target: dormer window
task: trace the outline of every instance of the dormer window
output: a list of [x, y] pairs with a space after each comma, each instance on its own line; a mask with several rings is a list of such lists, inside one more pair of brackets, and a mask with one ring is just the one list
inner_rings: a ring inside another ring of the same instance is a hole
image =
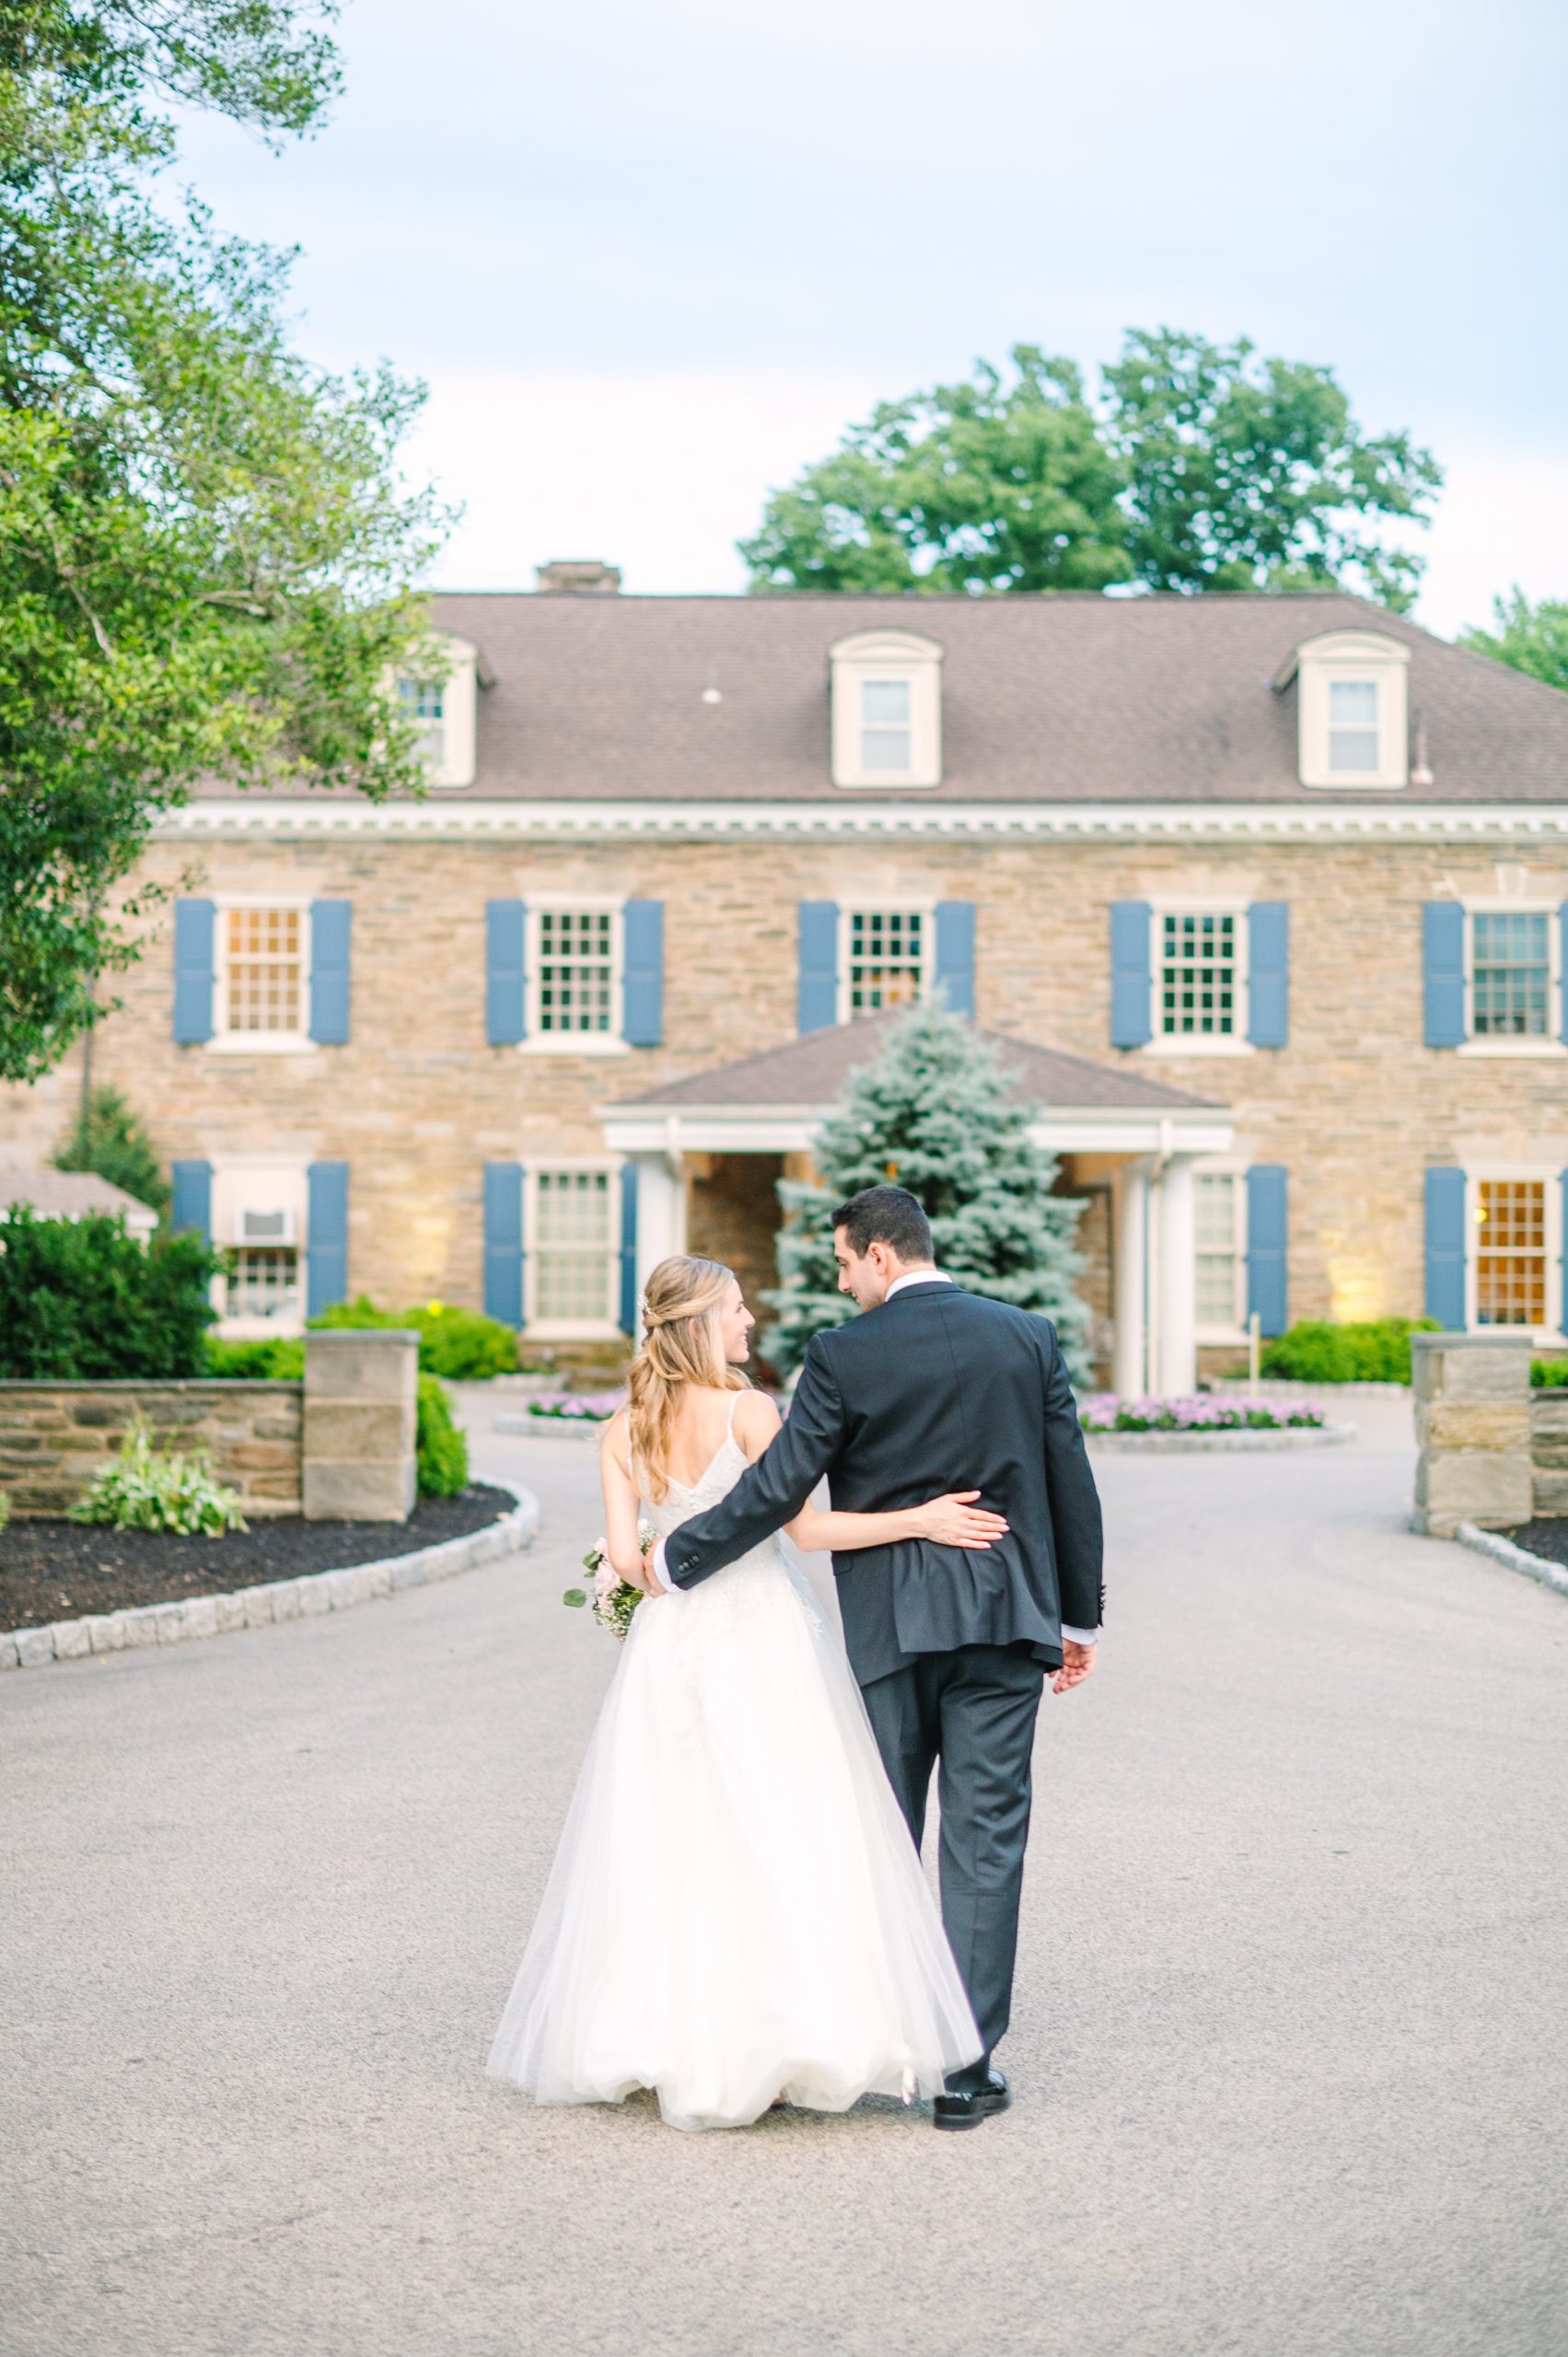
[[1394, 789], [1409, 783], [1407, 683], [1410, 650], [1401, 641], [1372, 632], [1339, 632], [1308, 640], [1296, 649], [1273, 683], [1283, 692], [1294, 680], [1297, 689], [1299, 778], [1304, 787]]
[[445, 675], [401, 678], [399, 682], [399, 700], [405, 718], [412, 722], [417, 733], [417, 750], [425, 769], [427, 784], [436, 789], [470, 786], [476, 779], [477, 694], [482, 667], [477, 646], [466, 639], [448, 634], [437, 642], [450, 662]]
[[884, 631], [862, 633], [837, 643], [830, 650], [832, 780], [844, 787], [914, 787], [937, 785], [941, 777], [940, 710], [941, 646], [935, 642], [909, 633]]

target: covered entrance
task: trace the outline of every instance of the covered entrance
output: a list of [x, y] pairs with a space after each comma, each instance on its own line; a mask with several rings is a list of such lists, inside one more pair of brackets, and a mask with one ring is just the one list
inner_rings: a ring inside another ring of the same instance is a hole
[[[981, 1034], [1016, 1078], [1017, 1096], [1037, 1109], [1030, 1135], [1062, 1160], [1062, 1190], [1090, 1199], [1078, 1235], [1089, 1264], [1085, 1288], [1102, 1337], [1099, 1355], [1115, 1388], [1123, 1394], [1191, 1392], [1196, 1380], [1194, 1167], [1201, 1158], [1230, 1152], [1234, 1130], [1228, 1109], [1127, 1072], [989, 1030]], [[733, 1265], [751, 1302], [775, 1281], [773, 1246], [780, 1217], [774, 1189], [780, 1176], [809, 1177], [814, 1139], [853, 1069], [877, 1055], [894, 1012], [819, 1031], [606, 1108], [601, 1116], [608, 1150], [637, 1165], [637, 1285], [671, 1251], [696, 1250]]]

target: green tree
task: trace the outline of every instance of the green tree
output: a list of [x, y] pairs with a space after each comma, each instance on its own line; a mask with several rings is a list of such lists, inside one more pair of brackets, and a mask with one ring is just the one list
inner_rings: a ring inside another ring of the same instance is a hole
[[806, 469], [794, 484], [770, 495], [758, 533], [738, 544], [754, 587], [857, 592], [1098, 589], [1131, 577], [1117, 501], [1125, 472], [1099, 435], [1075, 365], [1022, 343], [1012, 349], [1012, 380], [980, 362], [969, 381], [941, 385], [877, 407], [868, 420], [849, 428], [838, 451]]
[[131, 963], [157, 895], [123, 890], [153, 822], [204, 774], [256, 784], [352, 785], [376, 796], [421, 784], [413, 726], [398, 710], [395, 677], [436, 663], [414, 586], [427, 563], [439, 519], [431, 500], [400, 486], [394, 454], [423, 394], [387, 371], [329, 377], [290, 351], [285, 329], [285, 259], [215, 235], [203, 211], [158, 189], [174, 135], [158, 106], [173, 99], [215, 106], [277, 140], [317, 121], [337, 75], [320, 10], [275, 0], [146, 0], [145, 6], [37, 0], [0, 13], [0, 1078], [28, 1080], [51, 1067], [92, 1014], [95, 978]]
[[768, 1355], [785, 1371], [798, 1365], [812, 1335], [854, 1315], [854, 1305], [838, 1289], [830, 1218], [836, 1204], [865, 1187], [893, 1180], [919, 1198], [932, 1223], [937, 1265], [972, 1291], [1056, 1320], [1069, 1364], [1081, 1374], [1087, 1315], [1074, 1288], [1084, 1265], [1073, 1244], [1082, 1203], [1051, 1192], [1059, 1165], [1028, 1138], [1029, 1107], [1020, 1102], [993, 1049], [967, 1023], [935, 1004], [917, 1007], [892, 1028], [879, 1058], [852, 1073], [838, 1109], [823, 1126], [815, 1147], [818, 1182], [781, 1181], [778, 1191], [788, 1218], [778, 1238], [779, 1287], [765, 1297], [776, 1321], [764, 1341]]
[[91, 1172], [120, 1187], [163, 1216], [168, 1212], [172, 1194], [159, 1156], [135, 1112], [117, 1090], [107, 1086], [95, 1088], [52, 1157], [55, 1167], [67, 1171]]
[[1224, 346], [1190, 333], [1129, 331], [1119, 360], [1105, 370], [1107, 435], [1127, 470], [1127, 541], [1138, 580], [1149, 588], [1179, 591], [1347, 586], [1400, 611], [1413, 603], [1424, 561], [1382, 534], [1386, 521], [1428, 523], [1427, 508], [1444, 480], [1435, 459], [1404, 433], [1365, 437], [1331, 369], [1259, 356], [1247, 338]]
[[1513, 667], [1553, 687], [1568, 691], [1568, 601], [1543, 599], [1533, 606], [1516, 585], [1506, 597], [1499, 597], [1493, 603], [1494, 629], [1491, 632], [1472, 627], [1459, 633], [1458, 644]]

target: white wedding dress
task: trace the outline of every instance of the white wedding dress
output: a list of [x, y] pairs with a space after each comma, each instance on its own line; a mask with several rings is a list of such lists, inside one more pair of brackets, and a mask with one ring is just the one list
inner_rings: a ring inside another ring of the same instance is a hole
[[[488, 2072], [547, 2103], [616, 2102], [639, 2087], [655, 2089], [665, 2121], [686, 2131], [750, 2123], [781, 2096], [801, 2107], [842, 2112], [864, 2095], [927, 2096], [981, 2050], [972, 2015], [917, 1855], [889, 1785], [847, 1658], [806, 1582], [772, 1538], [689, 1591], [645, 1601], [637, 1608], [587, 1756], [542, 1903], [488, 2061]], [[731, 1433], [697, 1484], [643, 1510], [663, 1536], [722, 1498], [748, 1468]]]

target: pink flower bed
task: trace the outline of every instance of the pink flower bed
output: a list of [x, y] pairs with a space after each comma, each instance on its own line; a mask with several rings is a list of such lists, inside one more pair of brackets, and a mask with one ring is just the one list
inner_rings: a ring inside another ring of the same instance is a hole
[[606, 1422], [626, 1404], [627, 1394], [623, 1388], [595, 1393], [563, 1391], [538, 1395], [528, 1402], [527, 1412], [532, 1416], [568, 1422]]
[[1111, 1393], [1090, 1394], [1080, 1402], [1080, 1422], [1087, 1432], [1193, 1432], [1320, 1427], [1328, 1422], [1324, 1411], [1303, 1402], [1274, 1401], [1267, 1403], [1249, 1398], [1202, 1394], [1179, 1398], [1122, 1398]]

